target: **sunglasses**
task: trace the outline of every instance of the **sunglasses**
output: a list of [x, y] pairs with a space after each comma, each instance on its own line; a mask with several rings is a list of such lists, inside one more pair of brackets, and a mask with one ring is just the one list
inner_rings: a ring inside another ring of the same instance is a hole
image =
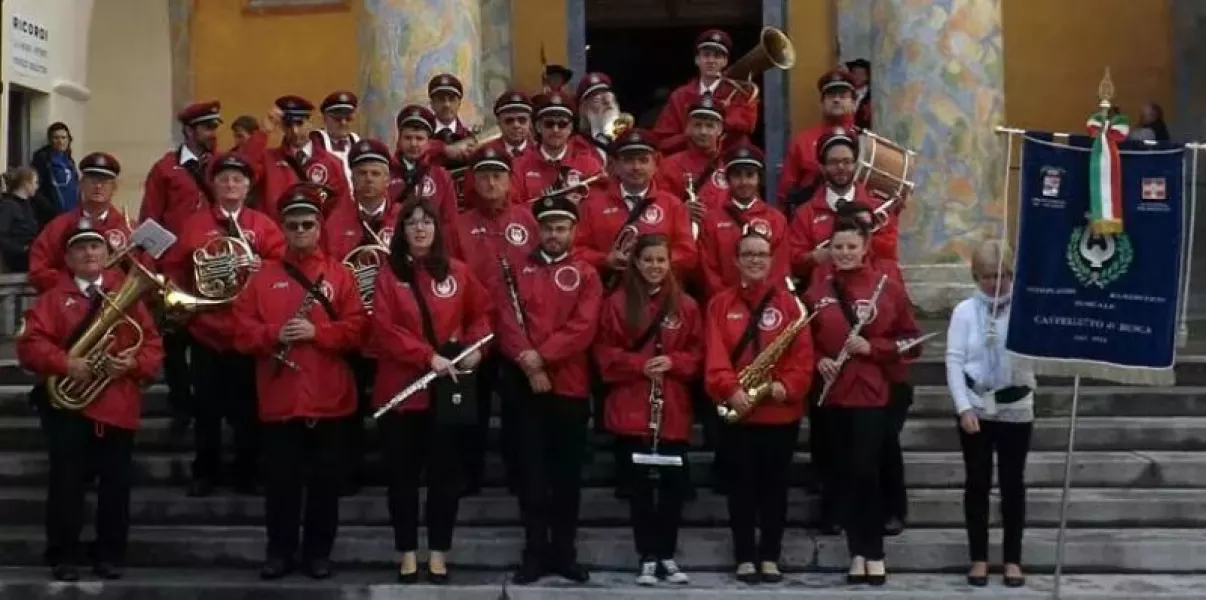
[[284, 222], [284, 228], [289, 231], [300, 232], [314, 230], [318, 225], [317, 221], [311, 220], [305, 221]]
[[542, 124], [544, 128], [553, 129], [567, 129], [571, 127], [571, 122], [567, 120], [543, 120]]

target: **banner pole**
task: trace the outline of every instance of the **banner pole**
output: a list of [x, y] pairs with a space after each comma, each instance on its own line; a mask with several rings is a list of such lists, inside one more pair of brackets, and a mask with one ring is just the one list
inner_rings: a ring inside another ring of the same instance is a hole
[[1055, 566], [1053, 581], [1053, 599], [1060, 600], [1062, 570], [1064, 559], [1064, 551], [1066, 539], [1067, 515], [1070, 502], [1070, 488], [1074, 458], [1075, 431], [1076, 427], [1081, 383], [1081, 378], [1078, 374], [1074, 379], [1070, 414], [1069, 417], [1066, 454], [1057, 539]]

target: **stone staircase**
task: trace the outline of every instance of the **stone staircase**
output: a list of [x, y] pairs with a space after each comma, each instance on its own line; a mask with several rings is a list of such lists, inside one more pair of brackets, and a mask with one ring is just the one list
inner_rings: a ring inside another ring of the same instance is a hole
[[[625, 505], [606, 486], [612, 470], [612, 455], [600, 447], [585, 470], [579, 555], [596, 573], [590, 585], [576, 587], [551, 579], [537, 586], [503, 588], [507, 571], [519, 558], [522, 542], [517, 503], [500, 488], [502, 470], [496, 452], [490, 456], [488, 490], [463, 501], [453, 554], [455, 585], [444, 588], [391, 586], [394, 556], [383, 487], [372, 487], [344, 501], [336, 557], [343, 570], [334, 581], [317, 583], [299, 577], [275, 584], [259, 583], [254, 571], [263, 554], [263, 500], [224, 493], [201, 499], [185, 497], [191, 437], [175, 438], [167, 429], [165, 386], [150, 387], [143, 430], [138, 433], [137, 482], [133, 495], [129, 576], [118, 583], [49, 584], [40, 563], [44, 486], [48, 466], [36, 420], [23, 399], [33, 380], [0, 351], [0, 566], [0, 599], [17, 598], [338, 598], [624, 598], [731, 598], [805, 595], [809, 598], [1049, 598], [1053, 571], [1071, 388], [1070, 379], [1042, 380], [1028, 474], [1030, 489], [1024, 559], [1032, 576], [1028, 588], [1008, 591], [995, 578], [991, 588], [978, 591], [963, 585], [967, 543], [962, 526], [962, 464], [945, 386], [940, 346], [935, 345], [913, 369], [918, 398], [902, 437], [911, 505], [909, 530], [888, 542], [889, 585], [881, 590], [848, 590], [841, 581], [847, 558], [843, 539], [818, 535], [809, 528], [818, 512], [816, 498], [798, 486], [792, 490], [782, 567], [792, 572], [782, 586], [742, 587], [730, 581], [731, 558], [725, 501], [701, 485], [698, 499], [687, 507], [678, 561], [694, 578], [689, 588], [643, 590], [632, 585], [635, 558]], [[1206, 598], [1206, 347], [1194, 344], [1178, 363], [1178, 387], [1149, 389], [1086, 381], [1082, 384], [1065, 566], [1064, 598]], [[700, 449], [691, 455], [694, 479], [708, 483], [711, 454]], [[791, 477], [798, 483], [805, 479], [807, 429], [803, 427]]]

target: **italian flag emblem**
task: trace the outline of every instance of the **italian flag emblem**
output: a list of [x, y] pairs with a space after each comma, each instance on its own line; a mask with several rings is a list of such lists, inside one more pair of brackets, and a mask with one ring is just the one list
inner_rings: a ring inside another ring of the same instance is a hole
[[1123, 213], [1120, 162], [1118, 143], [1126, 138], [1129, 132], [1129, 125], [1125, 116], [1119, 114], [1110, 117], [1108, 108], [1104, 108], [1088, 120], [1087, 125], [1089, 134], [1094, 137], [1090, 158], [1090, 199], [1091, 219], [1090, 228], [1096, 235], [1117, 234], [1123, 231]]

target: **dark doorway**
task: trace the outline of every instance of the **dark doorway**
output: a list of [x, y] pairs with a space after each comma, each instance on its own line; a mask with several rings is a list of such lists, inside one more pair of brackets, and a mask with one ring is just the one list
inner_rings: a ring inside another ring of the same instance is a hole
[[[762, 24], [760, 11], [740, 21], [717, 24], [698, 24], [689, 22], [685, 25], [679, 20], [670, 21], [655, 19], [638, 24], [617, 22], [604, 16], [597, 18], [589, 9], [593, 3], [588, 2], [586, 39], [588, 45], [587, 70], [606, 73], [613, 80], [613, 87], [622, 110], [633, 114], [641, 127], [652, 127], [670, 92], [697, 75], [693, 60], [695, 39], [704, 30], [714, 27], [721, 28], [730, 34], [734, 41], [734, 61], [757, 45]], [[763, 115], [761, 110], [753, 141], [761, 146], [763, 142]]]

